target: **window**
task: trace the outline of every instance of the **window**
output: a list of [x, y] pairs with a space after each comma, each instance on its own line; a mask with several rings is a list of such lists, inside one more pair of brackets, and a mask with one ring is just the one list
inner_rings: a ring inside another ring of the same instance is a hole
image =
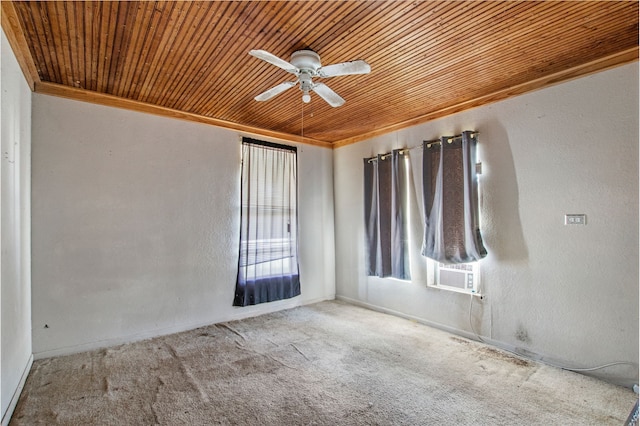
[[426, 230], [423, 245], [423, 252], [427, 257], [428, 286], [465, 293], [480, 294], [479, 260], [487, 255], [480, 232], [479, 197], [479, 178], [476, 166], [476, 153], [477, 135], [471, 132], [464, 132], [458, 137], [442, 137], [438, 143], [423, 144], [422, 161], [424, 174], [423, 185], [425, 208], [429, 213], [424, 222], [430, 224]]
[[244, 306], [290, 298], [300, 294], [300, 286], [298, 262], [297, 185], [297, 149], [293, 147], [243, 138], [242, 147], [241, 212], [241, 225], [238, 270], [234, 306]]

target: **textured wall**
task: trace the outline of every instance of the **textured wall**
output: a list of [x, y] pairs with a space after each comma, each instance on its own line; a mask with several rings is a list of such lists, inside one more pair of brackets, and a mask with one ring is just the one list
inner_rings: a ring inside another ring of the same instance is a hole
[[[365, 276], [364, 251], [362, 159], [398, 147], [418, 145], [422, 140], [473, 129], [480, 132], [479, 154], [484, 166], [481, 179], [483, 235], [490, 254], [481, 264], [485, 300], [474, 299], [471, 316], [475, 330], [495, 343], [527, 355], [571, 366], [588, 367], [616, 361], [636, 362], [636, 367], [616, 366], [597, 371], [598, 376], [624, 384], [637, 382], [638, 332], [638, 64], [635, 63], [451, 116], [334, 151], [336, 227], [336, 271], [337, 296], [409, 316], [461, 333], [470, 333], [470, 296], [425, 287], [424, 262], [414, 262], [414, 281], [409, 283]], [[587, 226], [564, 226], [564, 213], [586, 213]]]
[[21, 382], [26, 375], [32, 353], [31, 336], [30, 263], [30, 161], [31, 139], [31, 93], [6, 38], [2, 30], [1, 43], [1, 71], [1, 158], [0, 162], [1, 184], [0, 212], [1, 222], [1, 368], [1, 411], [4, 421], [8, 409], [13, 410], [12, 399]]
[[258, 314], [313, 301], [333, 298], [335, 293], [333, 240], [332, 155], [330, 150], [300, 145], [299, 161], [301, 264], [302, 297], [248, 308], [232, 308], [237, 260], [239, 228], [240, 137], [236, 132], [204, 125], [36, 94], [33, 99], [33, 343], [36, 357], [68, 353], [195, 327], [200, 325]]

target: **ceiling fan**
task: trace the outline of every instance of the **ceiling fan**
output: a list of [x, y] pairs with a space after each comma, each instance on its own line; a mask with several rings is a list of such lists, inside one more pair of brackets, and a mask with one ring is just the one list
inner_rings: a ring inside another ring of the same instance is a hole
[[266, 101], [300, 83], [300, 89], [303, 93], [302, 100], [308, 104], [311, 99], [309, 91], [313, 91], [334, 108], [343, 105], [345, 100], [323, 83], [314, 83], [312, 78], [317, 77], [325, 78], [344, 75], [366, 74], [371, 71], [370, 65], [362, 60], [346, 62], [325, 66], [321, 65], [320, 56], [312, 50], [305, 49], [292, 52], [290, 63], [264, 50], [251, 50], [248, 54], [265, 61], [297, 76], [297, 81], [284, 82], [270, 89], [255, 97], [255, 101]]

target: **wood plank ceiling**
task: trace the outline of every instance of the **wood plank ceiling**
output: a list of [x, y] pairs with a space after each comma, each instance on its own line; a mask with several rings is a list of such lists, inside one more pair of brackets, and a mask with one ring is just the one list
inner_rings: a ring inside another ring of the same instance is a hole
[[[34, 91], [216, 124], [256, 135], [328, 146], [340, 146], [602, 69], [638, 60], [638, 2], [509, 2], [395, 1], [308, 1], [112, 2], [52, 1], [2, 2], [3, 27]], [[288, 61], [293, 51], [309, 47], [321, 55], [323, 65], [364, 58], [373, 68], [369, 75], [340, 76], [321, 80], [347, 100], [343, 106], [334, 109], [314, 94], [310, 104], [302, 104], [300, 90], [294, 88], [266, 102], [256, 102], [253, 97], [293, 76], [283, 70], [248, 55], [250, 49], [264, 49]]]

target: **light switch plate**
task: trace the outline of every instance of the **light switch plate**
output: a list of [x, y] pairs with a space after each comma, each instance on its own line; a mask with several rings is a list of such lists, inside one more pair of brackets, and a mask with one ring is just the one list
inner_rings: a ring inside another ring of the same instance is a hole
[[567, 225], [586, 225], [586, 214], [565, 214], [565, 219], [564, 224]]

